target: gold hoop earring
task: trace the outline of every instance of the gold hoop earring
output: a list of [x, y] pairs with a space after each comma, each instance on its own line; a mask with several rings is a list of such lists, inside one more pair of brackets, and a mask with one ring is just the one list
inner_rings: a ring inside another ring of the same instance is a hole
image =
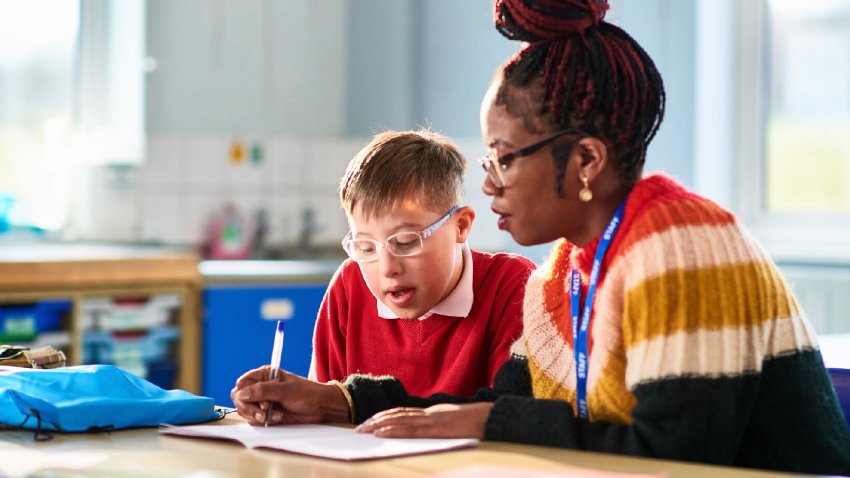
[[579, 199], [583, 202], [588, 202], [592, 200], [593, 194], [589, 187], [589, 181], [587, 176], [583, 176], [581, 179], [583, 183], [583, 188], [579, 192]]

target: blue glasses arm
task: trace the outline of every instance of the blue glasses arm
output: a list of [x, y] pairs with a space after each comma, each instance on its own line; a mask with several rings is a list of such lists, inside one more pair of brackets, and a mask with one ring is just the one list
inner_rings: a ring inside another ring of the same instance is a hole
[[422, 235], [423, 239], [428, 237], [434, 233], [437, 229], [459, 210], [463, 207], [460, 205], [455, 205], [450, 211], [439, 220], [435, 223], [424, 230], [420, 234]]

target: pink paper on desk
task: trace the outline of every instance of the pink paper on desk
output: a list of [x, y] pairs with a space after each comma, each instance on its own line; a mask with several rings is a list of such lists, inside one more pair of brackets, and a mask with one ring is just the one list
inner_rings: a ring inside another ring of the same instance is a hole
[[617, 472], [576, 468], [568, 470], [559, 470], [525, 467], [493, 466], [469, 466], [440, 473], [432, 476], [432, 478], [660, 478], [665, 475], [652, 475]]

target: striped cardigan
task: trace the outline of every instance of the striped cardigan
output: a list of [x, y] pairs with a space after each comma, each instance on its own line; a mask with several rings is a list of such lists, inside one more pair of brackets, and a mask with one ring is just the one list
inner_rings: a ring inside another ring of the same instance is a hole
[[528, 279], [524, 304], [524, 333], [512, 350], [512, 358], [500, 371], [493, 389], [483, 390], [470, 399], [438, 395], [422, 399], [407, 396], [397, 381], [356, 376], [348, 378], [360, 420], [382, 409], [400, 405], [419, 406], [448, 401], [495, 400], [484, 434], [489, 439], [740, 466], [817, 473], [850, 474], [850, 436], [817, 347], [816, 338], [778, 269], [731, 215], [717, 205], [685, 190], [668, 177], [656, 175], [641, 179], [628, 198], [622, 223], [603, 261], [589, 332], [588, 421], [575, 416], [576, 384], [568, 284], [571, 266], [580, 270], [585, 293], [598, 239], [580, 249], [562, 240], [554, 248], [550, 258]]

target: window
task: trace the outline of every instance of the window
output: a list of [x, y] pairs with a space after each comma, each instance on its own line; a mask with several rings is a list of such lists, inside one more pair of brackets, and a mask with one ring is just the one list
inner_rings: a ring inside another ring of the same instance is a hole
[[767, 68], [767, 104], [765, 123], [765, 209], [770, 212], [850, 213], [850, 46], [850, 1], [828, 1], [768, 0], [765, 61]]
[[739, 19], [738, 141], [741, 163], [739, 196], [743, 218], [777, 259], [788, 261], [809, 261], [850, 262], [850, 47], [850, 0], [762, 0], [740, 2]]
[[15, 219], [49, 228], [61, 225], [67, 214], [63, 209], [68, 192], [62, 152], [69, 142], [75, 100], [76, 42], [79, 23], [79, 6], [77, 1], [55, 0], [0, 0], [0, 133], [0, 194], [7, 198], [14, 197], [16, 203], [11, 213]]
[[8, 217], [11, 223], [57, 231], [86, 215], [96, 189], [105, 187], [93, 181], [76, 183], [91, 175], [96, 164], [126, 165], [141, 162], [144, 155], [144, 50], [145, 0], [25, 0], [0, 0], [0, 153], [0, 210], [13, 197], [14, 203]]
[[738, 183], [739, 215], [778, 263], [815, 330], [818, 334], [847, 333], [850, 304], [847, 293], [850, 267], [850, 48], [850, 0], [756, 0], [738, 2], [736, 126], [739, 166]]

